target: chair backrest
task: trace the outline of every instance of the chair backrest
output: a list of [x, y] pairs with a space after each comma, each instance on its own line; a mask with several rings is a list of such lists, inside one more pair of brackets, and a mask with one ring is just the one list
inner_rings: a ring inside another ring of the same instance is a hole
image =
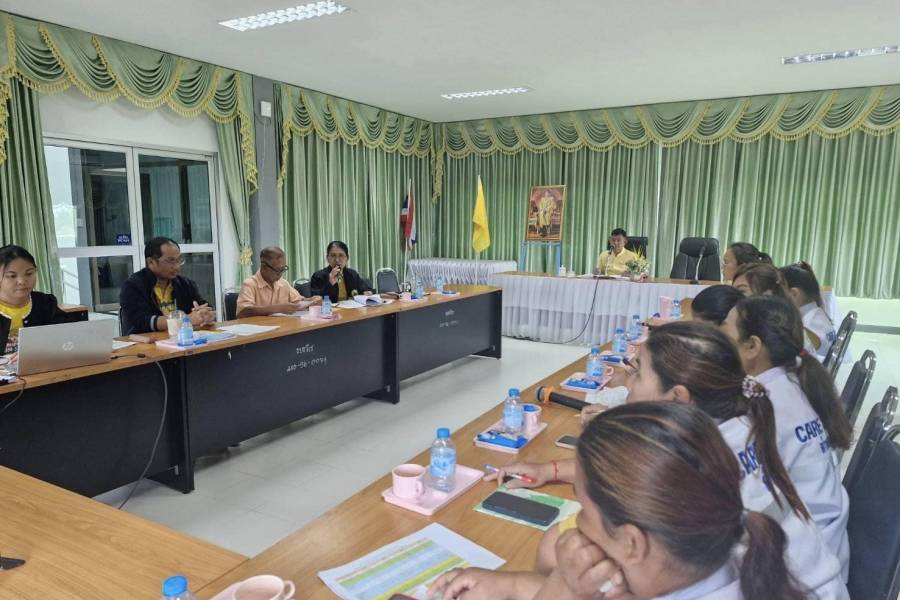
[[896, 387], [891, 386], [887, 390], [881, 402], [877, 403], [872, 407], [861, 432], [857, 439], [854, 450], [843, 477], [843, 484], [849, 495], [856, 486], [862, 473], [871, 457], [875, 447], [882, 437], [887, 429], [891, 427], [898, 402], [898, 392]]
[[837, 332], [836, 337], [823, 362], [823, 364], [829, 372], [833, 380], [836, 375], [845, 354], [849, 346], [850, 340], [857, 324], [857, 313], [854, 311], [850, 311], [843, 320]]
[[391, 268], [384, 267], [377, 270], [375, 278], [376, 280], [376, 288], [378, 293], [390, 292], [393, 293], [400, 293], [400, 285], [395, 271]]
[[851, 426], [855, 424], [870, 383], [873, 376], [876, 363], [876, 355], [870, 350], [866, 350], [860, 359], [853, 366], [850, 374], [841, 393], [841, 402]]
[[239, 293], [234, 291], [226, 291], [224, 294], [224, 304], [225, 320], [229, 321], [237, 319], [237, 302]]
[[898, 505], [900, 494], [900, 446], [893, 440], [900, 432], [900, 427], [892, 427], [884, 435], [876, 446], [850, 498], [850, 509], [847, 529], [850, 547], [850, 561], [848, 590], [853, 600], [895, 600], [900, 592], [900, 519]]
[[[648, 237], [640, 236], [628, 236], [625, 245], [626, 249], [639, 254], [645, 257], [647, 256]], [[607, 251], [612, 249], [611, 245], [607, 244]]]
[[298, 279], [293, 282], [293, 286], [297, 292], [301, 294], [304, 298], [312, 296], [310, 280], [306, 279]]
[[[721, 281], [721, 269], [719, 251], [719, 241], [715, 238], [684, 238], [681, 242], [670, 274], [670, 278], [687, 279], [693, 279], [697, 271], [697, 263], [700, 259], [699, 279], [711, 281]], [[700, 260], [701, 250], [703, 258]]]

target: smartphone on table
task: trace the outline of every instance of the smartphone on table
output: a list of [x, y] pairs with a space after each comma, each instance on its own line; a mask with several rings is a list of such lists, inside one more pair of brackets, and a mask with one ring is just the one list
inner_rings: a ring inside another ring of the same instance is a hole
[[555, 441], [555, 445], [572, 450], [575, 450], [577, 445], [578, 439], [577, 437], [570, 435], [563, 435]]

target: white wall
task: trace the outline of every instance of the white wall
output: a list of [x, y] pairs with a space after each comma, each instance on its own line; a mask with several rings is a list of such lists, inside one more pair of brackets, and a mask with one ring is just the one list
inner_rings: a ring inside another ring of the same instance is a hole
[[[40, 106], [44, 136], [82, 139], [88, 141], [138, 146], [147, 146], [171, 150], [189, 151], [219, 155], [215, 123], [205, 116], [189, 119], [183, 118], [165, 107], [155, 110], [140, 109], [124, 99], [109, 103], [97, 103], [73, 88], [64, 93], [50, 96], [40, 95]], [[217, 159], [218, 185], [218, 240], [220, 251], [220, 273], [222, 290], [233, 287], [237, 276], [236, 264], [239, 253], [222, 172], [221, 162]]]

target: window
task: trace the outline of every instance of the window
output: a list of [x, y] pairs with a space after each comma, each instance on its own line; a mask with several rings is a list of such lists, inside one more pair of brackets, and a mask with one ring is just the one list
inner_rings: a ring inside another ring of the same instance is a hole
[[117, 313], [120, 287], [133, 272], [145, 266], [143, 247], [148, 240], [157, 236], [169, 237], [179, 242], [185, 261], [181, 274], [193, 279], [211, 306], [216, 307], [219, 294], [219, 260], [216, 233], [216, 192], [215, 163], [212, 156], [64, 140], [46, 139], [44, 147], [64, 286], [63, 302], [87, 305], [92, 312]]

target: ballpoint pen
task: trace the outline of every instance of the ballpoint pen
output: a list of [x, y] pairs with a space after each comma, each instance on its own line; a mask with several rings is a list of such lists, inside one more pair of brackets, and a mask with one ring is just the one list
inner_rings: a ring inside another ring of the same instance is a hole
[[[532, 484], [537, 483], [535, 479], [529, 476], [515, 473], [506, 472], [505, 475], [514, 479], [522, 481], [526, 483]], [[489, 464], [485, 464], [484, 468], [490, 472], [498, 472], [501, 470], [494, 466]]]

